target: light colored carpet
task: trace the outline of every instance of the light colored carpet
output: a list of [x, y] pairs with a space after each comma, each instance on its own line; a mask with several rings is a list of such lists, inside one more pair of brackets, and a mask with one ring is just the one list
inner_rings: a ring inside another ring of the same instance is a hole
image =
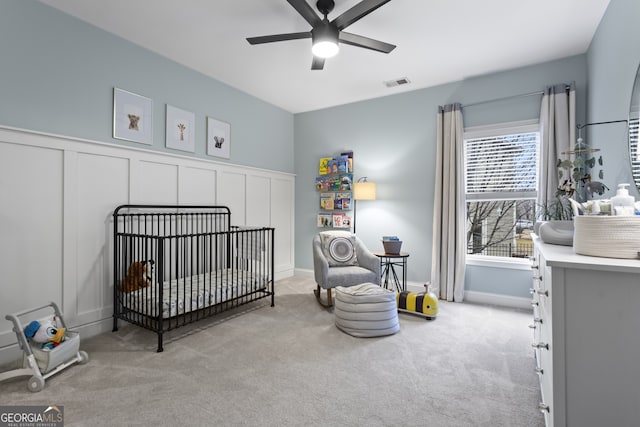
[[314, 299], [312, 278], [292, 277], [276, 283], [276, 304], [273, 308], [265, 301], [166, 335], [164, 353], [155, 353], [156, 335], [136, 327], [123, 325], [119, 331], [83, 340], [81, 347], [90, 354], [89, 364], [74, 366], [47, 380], [44, 391], [31, 394], [26, 388], [26, 377], [0, 383], [0, 404], [64, 405], [66, 426], [110, 426], [123, 425], [176, 426], [461, 426], [543, 426], [543, 417], [536, 408], [540, 399], [529, 329], [531, 314], [524, 311], [477, 305], [441, 302], [439, 316], [431, 322], [414, 315], [400, 313], [401, 331], [393, 336], [370, 338], [354, 338], [335, 328], [333, 311], [322, 308]]

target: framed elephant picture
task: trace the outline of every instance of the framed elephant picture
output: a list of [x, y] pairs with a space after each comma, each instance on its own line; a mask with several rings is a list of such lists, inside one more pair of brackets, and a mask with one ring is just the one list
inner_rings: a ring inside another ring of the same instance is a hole
[[229, 159], [230, 157], [230, 146], [231, 142], [230, 133], [230, 124], [225, 122], [220, 121], [210, 117], [207, 117], [207, 154], [213, 156]]

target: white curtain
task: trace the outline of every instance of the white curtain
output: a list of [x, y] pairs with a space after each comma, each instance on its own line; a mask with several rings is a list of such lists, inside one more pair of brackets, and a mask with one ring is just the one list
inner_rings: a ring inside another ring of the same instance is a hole
[[575, 89], [572, 84], [570, 88], [564, 84], [546, 87], [542, 98], [540, 118], [541, 140], [539, 184], [540, 188], [538, 199], [539, 204], [555, 199], [555, 195], [559, 184], [558, 177], [557, 160], [563, 157], [561, 153], [572, 149], [575, 138]]
[[466, 215], [464, 181], [464, 156], [462, 106], [457, 103], [439, 107], [436, 135], [437, 140], [435, 188], [434, 198], [431, 283], [439, 288], [439, 297], [444, 300], [459, 302], [463, 301], [466, 254]]

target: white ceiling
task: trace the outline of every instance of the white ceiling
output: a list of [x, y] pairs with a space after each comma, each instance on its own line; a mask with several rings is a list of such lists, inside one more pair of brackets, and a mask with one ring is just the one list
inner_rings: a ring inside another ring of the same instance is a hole
[[[398, 45], [389, 55], [342, 44], [338, 55], [327, 60], [323, 71], [311, 71], [311, 39], [297, 40], [250, 46], [245, 37], [308, 31], [310, 25], [284, 0], [39, 0], [47, 4], [211, 77], [293, 113], [308, 111], [456, 81], [471, 77], [585, 53], [610, 0], [393, 0], [347, 28], [347, 31]], [[329, 16], [331, 20], [361, 0], [336, 0], [336, 7]], [[411, 84], [389, 88], [382, 82], [407, 77]], [[316, 11], [315, 0], [307, 0]]]

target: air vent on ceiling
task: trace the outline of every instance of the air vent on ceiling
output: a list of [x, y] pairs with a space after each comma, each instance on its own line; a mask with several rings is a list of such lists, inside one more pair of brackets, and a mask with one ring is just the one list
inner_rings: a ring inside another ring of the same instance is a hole
[[384, 84], [388, 87], [393, 87], [410, 83], [409, 79], [405, 77], [401, 78], [400, 78], [384, 82]]

